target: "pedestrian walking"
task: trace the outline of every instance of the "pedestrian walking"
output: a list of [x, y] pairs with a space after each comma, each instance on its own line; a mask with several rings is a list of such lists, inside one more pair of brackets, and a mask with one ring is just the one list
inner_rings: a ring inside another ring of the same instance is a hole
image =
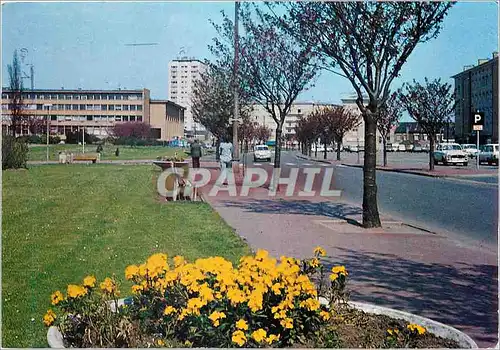
[[190, 152], [192, 160], [192, 167], [195, 168], [200, 168], [200, 158], [202, 155], [201, 145], [200, 144], [196, 138], [191, 145], [191, 147]]
[[232, 159], [233, 147], [232, 143], [228, 142], [226, 138], [221, 143], [219, 147], [220, 160], [221, 174], [225, 173], [224, 177], [227, 181], [227, 169], [231, 167]]

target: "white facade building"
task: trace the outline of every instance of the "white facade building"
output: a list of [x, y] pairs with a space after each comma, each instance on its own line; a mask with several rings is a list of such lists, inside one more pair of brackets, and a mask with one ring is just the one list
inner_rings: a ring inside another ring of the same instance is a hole
[[207, 67], [202, 61], [192, 58], [187, 58], [176, 59], [169, 62], [168, 67], [169, 74], [168, 77], [168, 99], [186, 108], [184, 122], [184, 127], [188, 135], [192, 135], [206, 132], [205, 128], [200, 124], [194, 122], [191, 107], [191, 100], [194, 88], [195, 80], [200, 78], [200, 73]]

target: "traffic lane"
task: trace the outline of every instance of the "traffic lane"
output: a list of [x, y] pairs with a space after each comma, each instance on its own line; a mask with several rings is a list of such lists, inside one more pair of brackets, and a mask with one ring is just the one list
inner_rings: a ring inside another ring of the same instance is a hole
[[[497, 244], [498, 204], [498, 190], [493, 186], [406, 174], [377, 171], [378, 200], [379, 210], [385, 214], [403, 218], [406, 222], [434, 230], [457, 234], [463, 237], [495, 245]], [[334, 171], [334, 177], [336, 188], [342, 190], [342, 197], [347, 200], [362, 204], [363, 187], [362, 178], [362, 169], [357, 168], [337, 166]]]

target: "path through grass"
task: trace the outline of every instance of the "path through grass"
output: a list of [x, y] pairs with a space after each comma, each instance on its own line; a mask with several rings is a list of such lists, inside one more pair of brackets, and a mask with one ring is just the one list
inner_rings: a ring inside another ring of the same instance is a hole
[[[149, 165], [103, 165], [74, 165], [70, 167], [62, 165], [32, 167], [28, 170], [3, 171], [2, 262], [2, 287], [3, 295], [2, 338], [4, 347], [46, 347], [46, 331], [41, 320], [50, 303], [50, 294], [57, 289], [65, 289], [68, 283], [79, 283], [88, 274], [95, 274], [99, 280], [114, 273], [120, 280], [124, 280], [123, 271], [127, 265], [141, 262], [154, 252], [164, 252], [171, 256], [179, 254], [191, 259], [216, 255], [223, 256], [235, 262], [243, 255], [249, 252], [248, 248], [208, 205], [201, 203], [161, 203], [156, 199], [154, 178], [160, 171]], [[130, 286], [124, 283], [121, 294], [127, 294]]]

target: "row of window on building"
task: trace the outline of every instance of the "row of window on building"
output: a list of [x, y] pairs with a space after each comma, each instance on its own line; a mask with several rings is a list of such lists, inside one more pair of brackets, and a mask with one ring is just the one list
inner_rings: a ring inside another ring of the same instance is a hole
[[[23, 99], [39, 100], [142, 100], [142, 94], [90, 94], [50, 94], [46, 93], [42, 94], [38, 93], [23, 93], [22, 96]], [[12, 93], [2, 93], [2, 99], [12, 99]]]
[[[51, 121], [55, 121], [62, 122], [67, 121], [71, 122], [78, 121], [82, 122], [83, 121], [109, 122], [142, 122], [144, 117], [140, 116], [114, 115], [113, 116], [99, 115], [75, 116], [71, 116], [51, 115], [50, 118]], [[7, 123], [10, 119], [10, 116], [6, 115], [2, 115], [2, 120]], [[43, 118], [40, 119], [43, 120]]]
[[[107, 105], [85, 104], [54, 104], [50, 106], [50, 110], [67, 111], [131, 111], [143, 111], [142, 105]], [[44, 110], [46, 111], [48, 107], [41, 104], [29, 104], [24, 106], [26, 110]], [[2, 104], [2, 110], [8, 110], [8, 104]]]

